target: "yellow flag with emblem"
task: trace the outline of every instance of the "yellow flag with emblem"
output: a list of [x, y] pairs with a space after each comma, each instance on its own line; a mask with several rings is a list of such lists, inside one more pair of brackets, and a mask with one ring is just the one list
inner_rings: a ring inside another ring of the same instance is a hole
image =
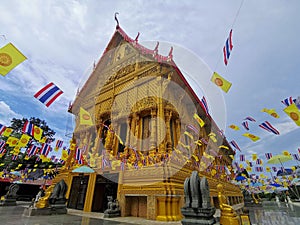
[[279, 118], [280, 117], [276, 111], [275, 109], [270, 109], [264, 108], [260, 111], [263, 112], [265, 112], [269, 114], [270, 115], [275, 118]]
[[205, 123], [196, 113], [194, 113], [193, 118], [197, 121], [200, 126], [201, 127], [202, 127], [206, 124]]
[[22, 134], [22, 135], [17, 145], [19, 147], [25, 147], [29, 141], [31, 137], [30, 136], [26, 134]]
[[290, 156], [292, 155], [288, 152], [290, 151], [285, 150], [281, 152], [283, 153], [282, 154], [286, 156]]
[[23, 62], [26, 58], [12, 43], [8, 43], [8, 44], [1, 48], [0, 51], [0, 73], [3, 77], [18, 65]]
[[211, 76], [211, 81], [217, 85], [219, 87], [225, 92], [227, 93], [229, 90], [232, 84], [233, 83], [231, 83], [217, 73], [215, 72], [214, 71], [212, 78]]
[[80, 125], [88, 125], [92, 126], [93, 124], [92, 118], [89, 112], [88, 112], [84, 109], [81, 107], [80, 108], [80, 114], [79, 112], [80, 122], [79, 120]]
[[234, 130], [239, 130], [240, 129], [237, 125], [233, 124], [232, 124], [228, 126], [230, 127], [229, 128], [233, 129]]
[[40, 141], [42, 137], [43, 129], [42, 129], [39, 127], [34, 125], [34, 139], [37, 139], [35, 140]]
[[9, 137], [6, 142], [6, 144], [10, 146], [11, 147], [16, 146], [19, 140], [18, 138], [14, 137]]
[[66, 150], [62, 150], [61, 159], [65, 161], [68, 159], [68, 151]]
[[13, 129], [8, 127], [9, 128], [6, 128], [2, 134], [2, 136], [9, 137], [10, 135], [13, 131]]
[[292, 104], [290, 105], [283, 110], [299, 127], [300, 125], [300, 112], [299, 110], [295, 104]]
[[255, 142], [260, 139], [258, 136], [248, 133], [244, 133], [243, 136], [250, 138], [253, 142]]

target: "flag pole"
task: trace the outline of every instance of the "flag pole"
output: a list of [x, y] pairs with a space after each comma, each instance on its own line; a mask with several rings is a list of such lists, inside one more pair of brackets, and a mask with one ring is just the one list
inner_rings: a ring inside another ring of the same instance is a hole
[[279, 157], [278, 159], [283, 169], [283, 171], [284, 173], [285, 169], [282, 162], [281, 161]]

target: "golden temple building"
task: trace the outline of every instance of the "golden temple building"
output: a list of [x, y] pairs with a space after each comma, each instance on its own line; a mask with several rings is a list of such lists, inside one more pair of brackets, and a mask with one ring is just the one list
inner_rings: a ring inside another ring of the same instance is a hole
[[[122, 216], [131, 216], [163, 221], [177, 221], [182, 219], [180, 209], [184, 204], [184, 190], [183, 185], [185, 178], [190, 176], [192, 171], [197, 170], [200, 177], [205, 176], [209, 181], [211, 203], [218, 209], [218, 199], [217, 184], [223, 184], [229, 205], [243, 206], [243, 198], [239, 187], [229, 182], [233, 175], [231, 164], [235, 153], [232, 149], [212, 118], [205, 111], [202, 107], [199, 99], [173, 60], [172, 48], [167, 56], [158, 55], [158, 43], [152, 51], [139, 43], [139, 35], [134, 39], [129, 37], [118, 24], [116, 29], [103, 54], [98, 62], [94, 66], [92, 73], [77, 95], [69, 110], [76, 118], [76, 125], [73, 135], [73, 142], [70, 146], [71, 152], [68, 159], [54, 183], [62, 178], [66, 181], [68, 188], [67, 196], [68, 202], [66, 207], [81, 210], [88, 212], [103, 212], [107, 207], [107, 196], [111, 196], [119, 202]], [[91, 171], [75, 172], [84, 165], [89, 166]]]

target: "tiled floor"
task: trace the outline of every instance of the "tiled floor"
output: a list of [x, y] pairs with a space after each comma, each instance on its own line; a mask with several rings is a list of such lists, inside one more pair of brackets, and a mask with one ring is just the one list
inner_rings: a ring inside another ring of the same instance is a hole
[[[68, 209], [68, 214], [64, 215], [38, 216], [26, 217], [22, 215], [26, 204], [19, 203], [18, 206], [10, 206], [0, 207], [0, 225], [128, 225], [132, 224], [153, 225], [161, 225], [165, 224], [172, 225], [180, 225], [181, 221], [175, 222], [167, 222], [151, 221], [140, 218], [128, 217], [122, 217], [107, 219], [103, 219], [103, 214], [99, 213], [87, 213], [77, 210]], [[271, 202], [263, 202], [263, 207], [249, 208], [252, 225], [300, 225], [300, 203], [294, 204], [290, 204]]]

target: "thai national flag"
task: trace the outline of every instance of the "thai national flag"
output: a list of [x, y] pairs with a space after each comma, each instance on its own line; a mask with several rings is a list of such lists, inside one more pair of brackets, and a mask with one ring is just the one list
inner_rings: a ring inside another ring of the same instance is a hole
[[272, 153], [265, 153], [265, 155], [268, 160], [272, 158]]
[[26, 151], [29, 157], [33, 156], [33, 155], [37, 154], [37, 153], [39, 149], [37, 146], [33, 145], [32, 145], [26, 150], [28, 151]]
[[208, 114], [209, 116], [209, 111], [207, 102], [205, 96], [203, 96], [200, 103], [201, 107], [203, 108], [207, 116]]
[[0, 148], [0, 154], [7, 152], [6, 151], [6, 149], [4, 148]]
[[240, 155], [240, 161], [245, 161], [245, 156], [244, 155]]
[[228, 63], [229, 57], [231, 52], [233, 48], [232, 39], [232, 30], [231, 28], [229, 35], [229, 36], [226, 41], [224, 48], [223, 46], [224, 62], [226, 66]]
[[7, 127], [1, 124], [0, 125], [0, 136], [5, 130], [6, 128]]
[[278, 135], [280, 134], [278, 130], [271, 125], [268, 121], [265, 121], [265, 122], [259, 125], [259, 127], [263, 128], [264, 129], [277, 135]]
[[3, 149], [6, 143], [5, 141], [1, 140], [0, 141], [0, 149]]
[[257, 165], [261, 165], [262, 164], [262, 160], [261, 159], [257, 159], [256, 162]]
[[245, 122], [242, 122], [243, 127], [247, 130], [249, 130], [249, 126], [247, 121], [243, 121]]
[[24, 133], [26, 133], [32, 136], [34, 136], [34, 125], [32, 124], [27, 120], [26, 121], [24, 124], [22, 131]]
[[296, 99], [291, 98], [293, 97], [289, 97], [281, 101], [285, 106], [288, 106], [294, 103], [295, 103]]
[[240, 151], [241, 151], [241, 150], [237, 144], [237, 143], [233, 140], [229, 142], [234, 148]]
[[256, 168], [256, 172], [263, 172], [263, 167], [256, 167], [255, 170]]
[[47, 156], [49, 153], [51, 149], [51, 146], [45, 143], [42, 145], [41, 151], [41, 155], [43, 155]]
[[13, 159], [14, 161], [18, 159], [18, 155], [13, 155], [12, 157], [12, 161]]
[[298, 154], [292, 154], [292, 155], [294, 159], [295, 160], [296, 160], [300, 161], [300, 158]]
[[82, 156], [82, 153], [81, 149], [77, 147], [76, 150], [75, 158], [76, 160], [80, 160]]
[[56, 144], [56, 148], [58, 148], [58, 149], [62, 147], [63, 143], [63, 141], [61, 140], [57, 140]]
[[248, 116], [243, 120], [248, 120], [254, 122], [256, 122], [256, 120], [252, 117]]
[[55, 99], [59, 97], [63, 92], [63, 91], [58, 88], [52, 81], [51, 83], [50, 83], [37, 92], [34, 96], [36, 98], [41, 102], [47, 106], [48, 108], [55, 100]]

